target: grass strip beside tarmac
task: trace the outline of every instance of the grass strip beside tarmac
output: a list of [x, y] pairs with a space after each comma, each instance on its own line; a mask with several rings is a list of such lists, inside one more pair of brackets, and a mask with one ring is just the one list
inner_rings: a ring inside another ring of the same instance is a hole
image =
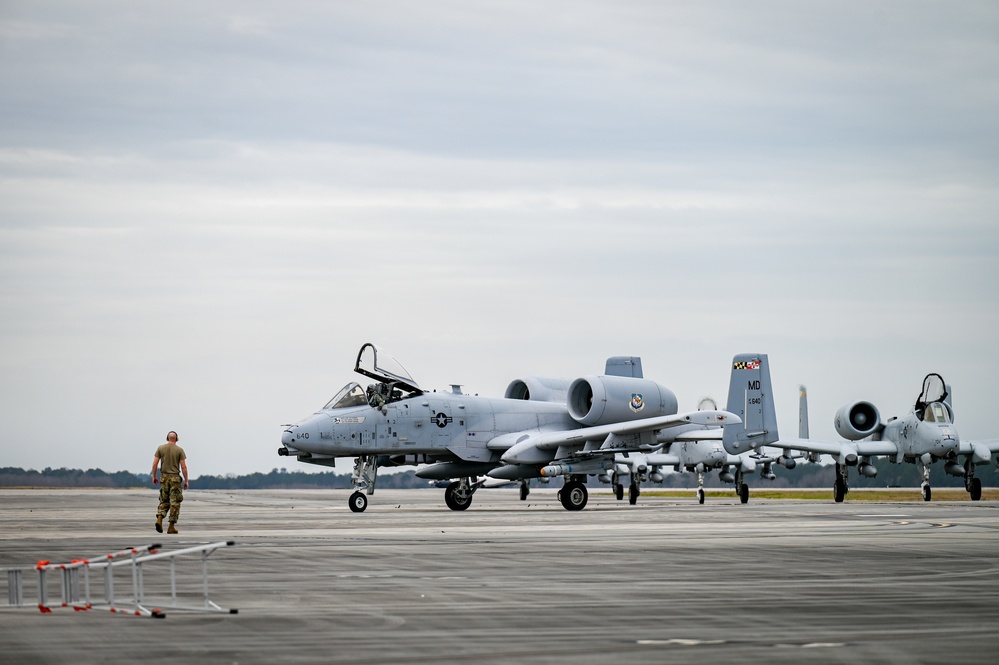
[[[919, 487], [915, 488], [853, 489], [847, 494], [846, 501], [894, 502], [923, 501]], [[817, 500], [832, 501], [832, 489], [760, 489], [754, 486], [750, 490], [751, 499]], [[957, 488], [932, 488], [932, 501], [969, 501], [969, 495], [965, 490]], [[642, 496], [648, 496], [675, 498], [690, 498], [696, 496], [696, 488], [672, 490], [642, 490]], [[711, 489], [705, 491], [706, 498], [736, 498], [735, 490], [719, 490]], [[999, 500], [999, 489], [991, 488], [982, 490], [982, 500]]]

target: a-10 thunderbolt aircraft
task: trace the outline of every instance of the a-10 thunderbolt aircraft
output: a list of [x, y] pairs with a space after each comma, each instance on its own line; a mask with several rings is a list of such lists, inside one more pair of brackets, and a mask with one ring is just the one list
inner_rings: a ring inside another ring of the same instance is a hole
[[451, 392], [424, 392], [399, 363], [377, 346], [367, 343], [360, 348], [354, 371], [376, 381], [365, 389], [355, 381], [347, 384], [326, 406], [300, 423], [286, 426], [278, 453], [308, 463], [333, 466], [337, 458], [354, 457], [354, 492], [347, 502], [354, 513], [364, 511], [375, 488], [378, 466], [427, 465], [417, 471], [419, 477], [432, 480], [456, 479], [445, 490], [445, 503], [453, 510], [468, 509], [475, 491], [491, 479], [523, 482], [524, 489], [530, 478], [566, 477], [558, 498], [567, 510], [581, 510], [588, 500], [585, 477], [614, 470], [615, 456], [656, 451], [691, 432], [702, 438], [705, 426], [724, 429], [723, 446], [739, 445], [740, 453], [777, 438], [764, 429], [758, 360], [732, 375], [747, 386], [729, 411], [712, 410], [678, 413], [675, 393], [658, 383], [643, 378], [639, 357], [616, 357], [608, 359], [604, 376], [585, 376], [573, 381], [533, 376], [515, 380], [508, 386], [504, 399], [464, 395], [456, 385]]
[[[665, 467], [697, 473], [697, 501], [703, 505], [705, 498], [703, 486], [705, 474], [718, 469], [721, 481], [732, 483], [742, 503], [749, 502], [749, 489], [744, 477], [759, 468], [761, 478], [774, 480], [773, 462], [790, 470], [796, 467], [796, 459], [787, 448], [778, 458], [763, 454], [761, 446], [778, 440], [779, 436], [773, 400], [768, 358], [766, 354], [745, 354], [734, 358], [729, 389], [728, 410], [742, 414], [749, 413], [757, 435], [740, 442], [736, 440], [736, 429], [731, 427], [713, 427], [689, 428], [672, 435], [672, 442], [662, 452], [616, 455], [613, 469], [597, 477], [603, 482], [611, 483], [619, 500], [623, 499], [624, 479], [630, 479], [629, 501], [634, 505], [639, 494], [639, 482], [649, 479], [659, 483], [663, 479], [659, 469]], [[714, 410], [718, 407], [709, 397], [699, 403], [699, 410]], [[733, 455], [731, 448], [753, 451]]]
[[[932, 494], [929, 480], [931, 464], [942, 460], [947, 474], [964, 478], [966, 490], [973, 501], [981, 500], [981, 480], [975, 477], [975, 466], [990, 463], [992, 453], [999, 452], [999, 439], [976, 441], [962, 441], [955, 426], [951, 390], [939, 374], [931, 373], [924, 378], [922, 389], [911, 412], [901, 417], [892, 417], [883, 423], [879, 410], [869, 401], [857, 401], [844, 405], [834, 415], [834, 428], [847, 441], [820, 441], [807, 438], [807, 420], [802, 427], [803, 436], [797, 439], [781, 439], [776, 445], [807, 452], [811, 455], [830, 454], [836, 462], [836, 479], [834, 485], [834, 501], [842, 502], [849, 490], [848, 468], [855, 465], [861, 475], [874, 478], [878, 471], [870, 459], [874, 457], [885, 457], [894, 463], [919, 463], [922, 467], [922, 498], [930, 502]], [[801, 406], [803, 418], [807, 419], [806, 391], [801, 386]]]

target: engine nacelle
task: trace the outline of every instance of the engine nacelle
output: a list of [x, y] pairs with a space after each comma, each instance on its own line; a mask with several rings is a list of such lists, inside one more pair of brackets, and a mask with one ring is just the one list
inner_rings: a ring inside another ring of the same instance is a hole
[[570, 380], [561, 378], [554, 378], [530, 376], [516, 379], [507, 386], [504, 397], [510, 399], [548, 402], [565, 403]]
[[573, 381], [568, 388], [567, 403], [570, 416], [585, 427], [677, 414], [677, 400], [675, 394], [665, 387], [651, 380], [612, 376], [586, 376]]
[[852, 441], [856, 441], [869, 436], [879, 430], [881, 423], [879, 411], [873, 404], [865, 401], [859, 401], [854, 403], [845, 405], [836, 412], [834, 420], [834, 425], [838, 434], [844, 438]]

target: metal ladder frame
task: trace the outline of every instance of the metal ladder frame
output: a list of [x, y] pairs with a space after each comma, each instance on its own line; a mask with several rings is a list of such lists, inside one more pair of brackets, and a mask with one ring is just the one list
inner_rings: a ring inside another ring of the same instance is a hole
[[[41, 613], [50, 613], [56, 607], [70, 607], [77, 611], [106, 608], [110, 613], [161, 618], [165, 616], [163, 609], [218, 612], [236, 614], [239, 610], [222, 608], [209, 598], [208, 573], [208, 558], [217, 549], [233, 546], [235, 541], [222, 541], [168, 552], [158, 552], [160, 544], [153, 544], [112, 553], [94, 560], [76, 559], [66, 564], [54, 564], [48, 561], [40, 561], [32, 568], [7, 568], [8, 607], [24, 607], [24, 572], [33, 570], [37, 572], [38, 594], [37, 607]], [[202, 605], [182, 605], [177, 603], [177, 558], [189, 554], [201, 554], [201, 573]], [[147, 601], [144, 587], [143, 564], [168, 559], [170, 574], [170, 602], [153, 607]], [[127, 565], [131, 572], [132, 596], [116, 599], [114, 587], [114, 570]], [[92, 600], [90, 574], [91, 569], [104, 571], [103, 602]], [[51, 604], [48, 595], [48, 572], [59, 571], [60, 587], [60, 601], [58, 605]], [[81, 569], [83, 581], [81, 594], [80, 573]]]

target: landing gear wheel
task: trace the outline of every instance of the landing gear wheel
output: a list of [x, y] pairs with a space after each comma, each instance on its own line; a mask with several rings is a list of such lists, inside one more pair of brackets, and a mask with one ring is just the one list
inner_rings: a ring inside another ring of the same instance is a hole
[[619, 501], [623, 500], [624, 492], [623, 484], [616, 484], [614, 488], [615, 494], [616, 499]]
[[981, 479], [977, 478], [973, 478], [971, 482], [970, 497], [972, 501], [980, 501], [982, 493], [982, 488]]
[[351, 511], [357, 513], [364, 512], [368, 503], [367, 497], [360, 491], [356, 491], [348, 498], [348, 504]]
[[697, 499], [699, 504], [704, 504], [705, 498], [705, 493], [703, 489], [698, 489], [697, 492]]
[[640, 495], [640, 487], [636, 484], [632, 484], [629, 488], [629, 503], [635, 506]]
[[559, 493], [559, 498], [563, 506], [566, 510], [575, 511], [582, 510], [586, 505], [588, 498], [588, 493], [584, 484], [573, 481], [566, 484]]
[[927, 502], [931, 501], [931, 487], [928, 485], [923, 485], [921, 493], [924, 501]]
[[747, 484], [743, 483], [739, 489], [739, 496], [741, 503], [745, 504], [748, 503], [749, 497], [749, 488]]
[[445, 500], [447, 507], [454, 511], [464, 511], [472, 504], [472, 492], [467, 489], [463, 490], [459, 481], [454, 481], [445, 489]]
[[530, 492], [528, 484], [525, 482], [521, 484], [520, 491], [520, 500], [524, 502], [527, 498]]
[[846, 490], [845, 485], [838, 479], [837, 479], [834, 485], [834, 501], [837, 503], [841, 503], [845, 500]]

